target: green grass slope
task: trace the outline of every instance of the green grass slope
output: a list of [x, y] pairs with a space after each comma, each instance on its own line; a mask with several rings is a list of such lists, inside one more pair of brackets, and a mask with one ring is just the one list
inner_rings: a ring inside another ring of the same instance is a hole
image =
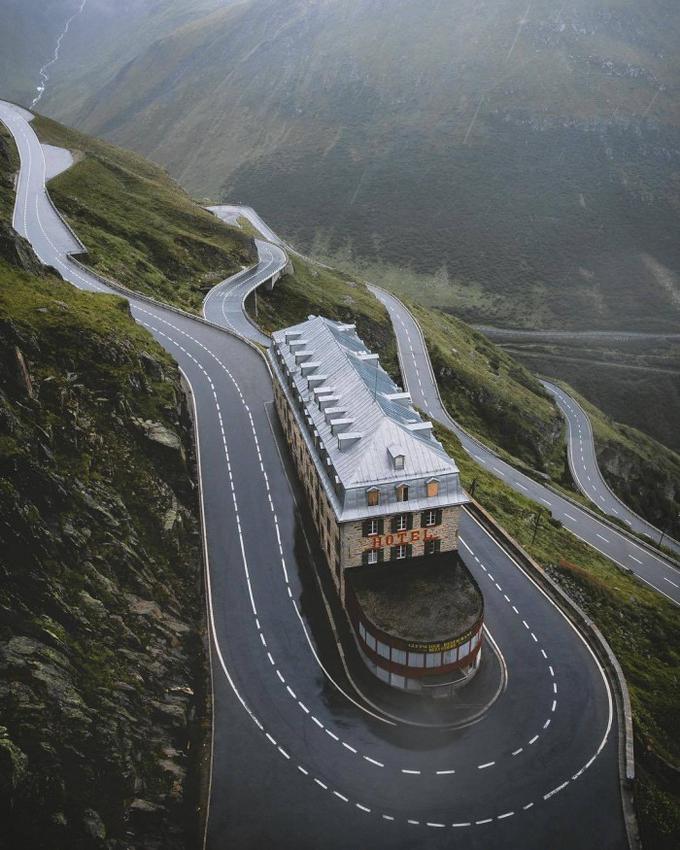
[[3, 124], [0, 125], [0, 220], [7, 225], [11, 224], [14, 205], [14, 176], [19, 167], [19, 156], [10, 134]]
[[223, 223], [193, 202], [161, 169], [139, 156], [83, 135], [39, 116], [33, 125], [41, 141], [71, 149], [79, 159], [74, 166], [50, 182], [50, 195], [89, 251], [83, 260], [96, 271], [114, 278], [131, 289], [160, 298], [188, 310], [199, 312], [204, 296], [215, 283], [257, 260], [252, 238]]
[[462, 426], [510, 459], [537, 472], [553, 476], [560, 481], [565, 480], [565, 462], [563, 446], [563, 421], [553, 402], [535, 376], [476, 331], [452, 316], [405, 302], [421, 325], [444, 404], [448, 411]]

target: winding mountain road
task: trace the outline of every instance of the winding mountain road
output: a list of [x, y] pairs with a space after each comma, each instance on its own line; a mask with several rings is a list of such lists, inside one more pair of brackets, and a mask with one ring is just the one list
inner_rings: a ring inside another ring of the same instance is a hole
[[[661, 539], [662, 531], [641, 517], [616, 496], [606, 482], [599, 467], [591, 422], [585, 410], [576, 400], [560, 387], [544, 380], [543, 385], [554, 398], [567, 423], [568, 429], [568, 460], [572, 475], [580, 491], [604, 512], [626, 523], [633, 531], [644, 534], [657, 544]], [[680, 543], [668, 535], [663, 535], [665, 546], [680, 555]]]
[[[418, 728], [392, 720], [368, 705], [346, 674], [315, 575], [315, 559], [305, 533], [304, 508], [272, 408], [272, 384], [266, 363], [254, 347], [231, 332], [130, 294], [131, 314], [175, 357], [191, 388], [195, 412], [214, 675], [214, 749], [206, 846], [210, 848], [397, 848], [476, 848], [480, 850], [579, 850], [590, 847], [617, 850], [626, 846], [618, 773], [618, 725], [609, 685], [601, 667], [581, 637], [546, 595], [470, 516], [461, 525], [461, 552], [485, 593], [486, 622], [503, 655], [508, 672], [507, 687], [477, 723], [455, 729]], [[73, 261], [70, 254], [82, 249], [52, 206], [45, 190], [45, 154], [25, 111], [0, 101], [0, 119], [14, 136], [21, 158], [14, 221], [15, 229], [29, 240], [39, 258], [80, 289], [111, 293], [105, 282]], [[431, 416], [443, 415], [428, 388], [427, 355], [418, 349], [415, 329], [408, 331], [416, 344], [412, 362], [404, 357], [406, 376], [417, 404], [428, 400]], [[238, 301], [255, 278], [242, 274], [220, 286]], [[217, 290], [214, 318], [227, 326], [231, 313], [223, 314]], [[418, 396], [419, 376], [425, 376], [423, 396]]]
[[203, 304], [203, 314], [206, 319], [254, 342], [266, 347], [271, 343], [270, 338], [261, 332], [248, 318], [245, 307], [245, 300], [252, 291], [274, 279], [283, 272], [288, 262], [285, 252], [279, 246], [257, 238], [255, 242], [258, 254], [258, 263], [250, 269], [246, 269], [234, 276], [223, 281], [210, 290]]

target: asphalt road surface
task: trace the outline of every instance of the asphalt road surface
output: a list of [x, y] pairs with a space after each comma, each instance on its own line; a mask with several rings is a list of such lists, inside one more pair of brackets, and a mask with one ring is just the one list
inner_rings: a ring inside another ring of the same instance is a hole
[[282, 272], [288, 262], [286, 254], [279, 246], [257, 239], [258, 262], [253, 268], [244, 270], [238, 274], [219, 283], [208, 294], [203, 304], [203, 313], [205, 318], [255, 342], [265, 346], [270, 345], [271, 339], [261, 332], [248, 318], [245, 308], [245, 300], [252, 291]]
[[[508, 671], [507, 687], [478, 723], [455, 730], [421, 729], [388, 720], [368, 707], [346, 676], [315, 577], [316, 565], [305, 538], [301, 497], [288, 466], [273, 412], [271, 378], [261, 355], [235, 335], [131, 297], [132, 313], [176, 359], [192, 389], [198, 440], [214, 674], [214, 750], [207, 846], [213, 850], [225, 848], [432, 848], [618, 850], [626, 846], [619, 788], [617, 726], [610, 690], [602, 670], [583, 640], [549, 599], [469, 516], [462, 524], [461, 553], [485, 592], [486, 622], [503, 655]], [[12, 132], [22, 155], [14, 227], [31, 242], [38, 256], [76, 286], [93, 292], [108, 291], [102, 281], [73, 263], [68, 256], [78, 245], [46, 199], [44, 153], [22, 110], [0, 102], [0, 118]]]
[[[602, 476], [598, 463], [590, 418], [578, 402], [561, 388], [547, 381], [542, 381], [544, 387], [554, 398], [567, 423], [568, 459], [572, 475], [580, 491], [604, 512], [626, 523], [633, 531], [647, 535], [657, 544], [661, 539], [662, 531], [632, 510], [614, 494]], [[667, 547], [680, 555], [680, 543], [667, 535], [663, 535], [663, 542]]]

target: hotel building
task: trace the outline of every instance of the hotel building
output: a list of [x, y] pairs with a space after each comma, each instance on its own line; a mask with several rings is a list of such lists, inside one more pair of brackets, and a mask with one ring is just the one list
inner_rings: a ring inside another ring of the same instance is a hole
[[360, 653], [371, 670], [386, 683], [407, 690], [426, 690], [439, 696], [470, 679], [479, 665], [482, 639], [483, 602], [481, 592], [457, 554], [459, 520], [466, 495], [462, 489], [457, 466], [433, 434], [432, 426], [412, 407], [410, 395], [398, 388], [357, 335], [355, 326], [313, 316], [299, 325], [274, 333], [269, 358], [273, 373], [276, 407], [339, 598], [351, 622]]

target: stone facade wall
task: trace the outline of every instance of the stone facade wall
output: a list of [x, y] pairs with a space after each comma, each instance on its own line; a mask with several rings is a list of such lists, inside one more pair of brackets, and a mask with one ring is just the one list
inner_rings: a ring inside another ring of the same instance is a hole
[[[384, 533], [377, 537], [363, 535], [363, 522], [346, 523], [341, 529], [341, 563], [343, 568], [361, 566], [364, 551], [376, 548], [383, 549], [385, 561], [390, 560], [390, 547], [402, 543], [412, 545], [412, 557], [419, 557], [425, 554], [426, 539], [440, 539], [440, 551], [455, 551], [458, 547], [458, 534], [461, 512], [461, 506], [452, 506], [441, 509], [442, 515], [441, 524], [425, 528], [421, 527], [421, 511], [408, 511], [408, 502], [403, 502], [403, 510], [383, 516]], [[411, 531], [391, 533], [391, 521], [394, 516], [411, 513], [413, 519]]]
[[274, 385], [275, 404], [299, 478], [303, 485], [319, 540], [335, 583], [343, 598], [344, 594], [341, 581], [340, 538], [340, 530], [335, 513], [321, 485], [315, 464], [295, 418], [289, 408], [288, 400], [276, 379]]

